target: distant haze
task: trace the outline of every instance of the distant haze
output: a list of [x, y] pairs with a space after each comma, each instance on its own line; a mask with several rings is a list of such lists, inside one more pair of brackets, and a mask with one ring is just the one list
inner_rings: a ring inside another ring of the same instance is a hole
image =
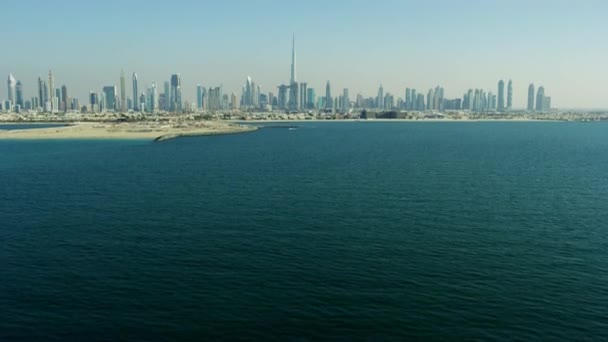
[[138, 72], [140, 92], [155, 81], [160, 89], [173, 72], [181, 74], [184, 99], [191, 101], [195, 98], [196, 84], [200, 83], [207, 87], [223, 85], [225, 94], [233, 92], [240, 96], [242, 86], [248, 75], [267, 92], [277, 93], [276, 86], [290, 80], [291, 46], [292, 32], [296, 35], [298, 81], [307, 83], [323, 96], [326, 81], [330, 79], [334, 95], [349, 87], [352, 100], [360, 93], [367, 97], [375, 96], [381, 83], [386, 91], [403, 98], [406, 87], [416, 88], [420, 94], [437, 85], [444, 86], [446, 98], [461, 97], [468, 88], [479, 88], [496, 93], [498, 79], [514, 80], [514, 108], [525, 108], [528, 84], [544, 85], [556, 108], [608, 108], [608, 43], [608, 0], [567, 1], [563, 0], [457, 1], [452, 0], [320, 1], [182, 1], [106, 0], [102, 2], [75, 0], [51, 1], [21, 0], [3, 2], [1, 7], [2, 57], [0, 61], [0, 100], [7, 98], [7, 78], [10, 73], [23, 82], [26, 99], [35, 96], [38, 76], [46, 79], [49, 69], [53, 70], [56, 88], [66, 83], [70, 95], [87, 104], [88, 91], [100, 91], [103, 85], [119, 85], [121, 68], [127, 76], [127, 94], [131, 94], [131, 72]]

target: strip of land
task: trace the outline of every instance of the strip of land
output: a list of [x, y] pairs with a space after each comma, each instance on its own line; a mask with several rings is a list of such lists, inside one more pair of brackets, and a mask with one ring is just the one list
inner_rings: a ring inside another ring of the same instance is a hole
[[191, 123], [158, 123], [154, 122], [118, 123], [77, 123], [67, 126], [44, 128], [33, 128], [18, 130], [3, 130], [0, 125], [0, 139], [31, 140], [76, 139], [141, 139], [159, 141], [182, 137], [233, 134], [255, 131], [258, 127], [247, 125], [241, 125], [224, 122], [211, 121]]

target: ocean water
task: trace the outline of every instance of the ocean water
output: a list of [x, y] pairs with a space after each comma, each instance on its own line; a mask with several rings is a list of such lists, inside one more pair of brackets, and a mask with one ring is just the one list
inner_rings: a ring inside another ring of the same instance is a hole
[[0, 141], [0, 341], [189, 340], [392, 340], [415, 339], [465, 340], [599, 340], [608, 338], [608, 124], [551, 123], [305, 123], [298, 130], [266, 129], [250, 134], [179, 139], [158, 143], [143, 141]]
[[0, 124], [0, 130], [14, 130], [35, 129], [48, 128], [65, 126], [65, 124], [49, 123], [12, 123], [10, 124]]

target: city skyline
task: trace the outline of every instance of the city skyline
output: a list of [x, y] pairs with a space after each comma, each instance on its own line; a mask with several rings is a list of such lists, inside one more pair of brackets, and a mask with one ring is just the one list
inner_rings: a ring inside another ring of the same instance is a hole
[[[304, 15], [312, 10], [295, 5], [272, 9], [270, 14], [245, 3], [230, 12], [224, 4], [209, 5], [218, 15], [206, 24], [187, 29], [192, 13], [180, 10], [184, 7], [195, 9], [202, 5], [187, 1], [167, 12], [184, 14], [185, 22], [163, 28], [142, 24], [142, 14], [149, 14], [155, 19], [162, 18], [160, 11], [146, 8], [133, 19], [127, 14], [136, 12], [137, 1], [121, 7], [112, 23], [135, 24], [134, 32], [153, 39], [119, 43], [107, 49], [82, 38], [113, 36], [119, 30], [113, 26], [100, 26], [109, 10], [105, 9], [87, 16], [91, 23], [78, 30], [62, 21], [65, 17], [43, 16], [56, 10], [50, 5], [36, 3], [30, 19], [21, 23], [19, 14], [27, 8], [28, 1], [4, 5], [7, 19], [0, 24], [7, 33], [20, 27], [5, 42], [14, 50], [0, 64], [0, 75], [11, 74], [22, 83], [26, 100], [37, 95], [36, 80], [54, 70], [56, 87], [67, 84], [71, 95], [84, 102], [90, 91], [100, 92], [105, 86], [116, 86], [123, 97], [121, 71], [138, 74], [139, 93], [156, 83], [161, 85], [173, 74], [181, 74], [184, 101], [194, 102], [198, 83], [206, 87], [223, 86], [224, 93], [240, 95], [243, 79], [254, 78], [265, 93], [290, 82], [290, 59], [295, 59], [295, 51], [288, 48], [297, 38], [297, 78], [321, 95], [328, 80], [336, 92], [348, 87], [351, 98], [357, 94], [373, 97], [380, 85], [397, 97], [403, 97], [404, 88], [414, 88], [423, 94], [439, 85], [446, 89], [446, 98], [457, 98], [472, 88], [495, 92], [497, 80], [512, 81], [512, 109], [527, 109], [529, 83], [549, 89], [558, 108], [608, 108], [608, 99], [599, 85], [608, 75], [607, 67], [600, 58], [606, 51], [600, 42], [608, 31], [598, 16], [608, 5], [599, 1], [587, 1], [574, 9], [565, 1], [526, 4], [522, 1], [490, 6], [477, 21], [467, 22], [470, 16], [479, 15], [479, 9], [470, 7], [472, 0], [456, 5], [440, 1], [441, 13], [435, 13], [430, 4], [386, 1], [387, 7], [396, 9], [380, 13], [361, 10], [362, 2], [355, 1], [332, 21], [326, 22], [320, 27], [300, 18], [286, 25], [281, 13], [299, 8]], [[234, 22], [248, 16], [261, 24], [252, 31], [263, 35], [251, 39], [243, 38], [244, 25], [219, 30], [213, 24], [232, 14]], [[44, 24], [52, 24], [57, 36], [70, 38], [39, 42], [34, 48], [28, 43]], [[90, 5], [77, 3], [64, 14], [77, 13]], [[208, 39], [215, 44], [198, 44], [191, 31]], [[405, 23], [394, 19], [413, 11], [417, 15]], [[500, 18], [516, 17], [518, 21], [498, 20], [492, 9], [502, 9]], [[1, 82], [0, 99], [4, 100], [8, 91], [6, 82]], [[167, 43], [163, 49], [150, 47], [160, 41]], [[371, 25], [357, 25], [358, 20], [368, 20]], [[316, 13], [316, 18], [326, 19], [327, 13]], [[410, 44], [400, 44], [404, 34]], [[65, 49], [72, 39], [74, 49]], [[327, 5], [332, 9], [340, 8], [334, 3]], [[167, 40], [165, 36], [176, 36], [176, 40]], [[442, 13], [450, 9], [452, 17]], [[505, 93], [505, 108], [509, 99]], [[132, 94], [127, 85], [126, 94]]]

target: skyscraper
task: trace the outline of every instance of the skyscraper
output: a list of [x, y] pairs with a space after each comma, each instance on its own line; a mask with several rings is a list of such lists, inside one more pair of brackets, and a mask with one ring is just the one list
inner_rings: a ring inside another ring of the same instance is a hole
[[548, 109], [544, 108], [545, 100], [545, 90], [543, 86], [540, 86], [538, 89], [536, 100], [536, 111], [541, 112], [542, 112]]
[[309, 109], [313, 109], [315, 105], [316, 100], [316, 96], [315, 91], [313, 88], [308, 88], [307, 91], [307, 108]]
[[301, 83], [300, 84], [299, 90], [300, 92], [300, 102], [299, 100], [300, 107], [301, 109], [305, 109], [308, 108], [308, 104], [307, 97], [308, 90], [307, 83], [303, 82]]
[[293, 34], [292, 49], [292, 56], [291, 71], [291, 75], [290, 84], [296, 83], [297, 82], [296, 73], [296, 59], [295, 40], [295, 33]]
[[147, 106], [146, 106], [149, 112], [153, 113], [157, 111], [158, 107], [158, 95], [157, 86], [155, 82], [154, 83], [153, 81], [151, 86], [148, 90], [148, 94], [147, 98], [148, 102]]
[[202, 85], [198, 83], [197, 88], [196, 94], [197, 98], [197, 109], [200, 110], [202, 109], [202, 95], [203, 97]]
[[61, 102], [61, 106], [60, 104], [61, 109], [65, 112], [67, 112], [68, 107], [69, 103], [68, 104], [69, 99], [68, 94], [67, 87], [66, 85], [62, 85], [61, 90], [61, 97], [62, 95]]
[[512, 84], [512, 80], [509, 80], [508, 84], [507, 97], [507, 109], [509, 112], [512, 108], [513, 92]]
[[170, 111], [175, 112], [179, 112], [182, 110], [181, 87], [181, 79], [179, 74], [173, 74], [171, 77], [171, 84]]
[[[164, 83], [164, 97], [165, 99], [164, 108], [161, 108], [168, 112], [169, 111], [171, 106], [170, 101], [170, 93], [171, 95], [170, 88], [170, 83], [166, 81]], [[143, 108], [140, 108], [140, 110], [143, 110]]]
[[50, 108], [50, 112], [53, 113], [58, 109], [54, 107], [55, 101], [55, 100], [53, 96], [54, 92], [54, 79], [52, 73], [52, 71], [49, 71], [48, 80], [49, 78], [48, 88], [49, 92], [48, 90], [49, 97], [48, 101], [50, 105], [49, 108]]
[[349, 111], [350, 109], [350, 103], [349, 92], [348, 88], [344, 88], [343, 90], [342, 101], [342, 109], [345, 111]]
[[124, 70], [121, 70], [120, 83], [120, 108], [121, 112], [125, 113], [127, 109], [126, 94], [125, 79]]
[[498, 83], [498, 106], [497, 110], [502, 113], [505, 109], [504, 89], [504, 81], [502, 80], [501, 79]]
[[535, 87], [533, 83], [532, 82], [529, 86], [528, 91], [528, 102], [527, 109], [529, 112], [533, 112], [535, 108]]
[[383, 87], [381, 84], [378, 91], [378, 95], [376, 101], [376, 107], [380, 109], [383, 109], [384, 107], [384, 92]]
[[133, 110], [137, 112], [140, 108], [139, 98], [138, 87], [138, 77], [135, 71], [132, 75], [133, 105]]
[[44, 90], [46, 87], [46, 86], [40, 77], [38, 77], [38, 97], [39, 95], [38, 102], [38, 106], [43, 108], [46, 101], [44, 97]]
[[105, 100], [105, 107], [103, 107], [107, 110], [115, 111], [117, 108], [116, 104], [117, 96], [117, 91], [116, 86], [105, 86], [103, 89], [103, 93]]
[[[7, 80], [8, 92], [8, 101], [10, 101], [11, 105], [11, 106], [15, 104], [15, 93], [16, 81], [12, 74], [9, 74], [8, 81]], [[7, 108], [8, 111], [12, 110], [10, 109], [12, 108]]]
[[21, 81], [17, 81], [15, 89], [15, 96], [16, 94], [15, 104], [20, 106], [21, 109], [25, 108], [24, 107], [23, 88]]
[[327, 110], [332, 110], [333, 108], [333, 103], [331, 95], [331, 87], [330, 82], [328, 79], [326, 86], [326, 95], [325, 100], [326, 106], [325, 106]]

